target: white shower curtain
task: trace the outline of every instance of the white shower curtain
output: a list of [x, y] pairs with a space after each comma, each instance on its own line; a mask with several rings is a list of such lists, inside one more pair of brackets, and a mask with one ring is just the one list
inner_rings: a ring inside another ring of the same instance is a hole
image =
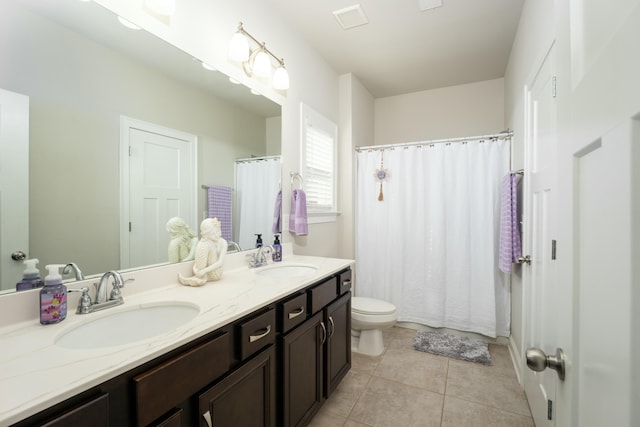
[[243, 250], [254, 248], [256, 240], [255, 234], [262, 234], [262, 238], [265, 245], [273, 243], [273, 237], [272, 228], [277, 194], [280, 188], [281, 176], [281, 168], [280, 157], [236, 162], [236, 209], [238, 216], [234, 219], [238, 224], [234, 238]]
[[[509, 336], [510, 310], [509, 278], [497, 269], [501, 179], [509, 170], [509, 141], [476, 142], [412, 146], [357, 152], [356, 229], [356, 294], [389, 301], [397, 306], [398, 320], [479, 333], [489, 336]], [[384, 201], [378, 201], [379, 183], [375, 177], [375, 170], [381, 168], [381, 155], [390, 178], [382, 183]]]

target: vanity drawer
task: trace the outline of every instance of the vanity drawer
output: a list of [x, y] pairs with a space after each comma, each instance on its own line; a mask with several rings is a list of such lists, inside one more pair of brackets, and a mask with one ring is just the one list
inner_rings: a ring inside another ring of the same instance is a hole
[[264, 347], [275, 342], [276, 328], [276, 309], [270, 309], [262, 314], [243, 322], [238, 325], [239, 349], [239, 359], [243, 360]]
[[337, 277], [331, 277], [312, 288], [308, 291], [309, 297], [309, 304], [311, 308], [310, 314], [313, 314], [317, 312], [332, 301], [337, 297]]
[[307, 319], [307, 293], [302, 293], [279, 304], [278, 316], [279, 320], [280, 330], [283, 334]]
[[352, 285], [351, 276], [352, 278], [352, 273], [350, 269], [339, 274], [338, 283], [338, 291], [339, 295], [342, 295], [351, 290]]
[[[227, 372], [230, 368], [230, 343], [229, 334], [225, 332], [221, 335], [195, 347], [133, 378], [135, 386], [135, 391], [138, 425], [146, 425], [164, 414], [176, 405], [189, 397]], [[194, 371], [199, 373], [194, 376]]]

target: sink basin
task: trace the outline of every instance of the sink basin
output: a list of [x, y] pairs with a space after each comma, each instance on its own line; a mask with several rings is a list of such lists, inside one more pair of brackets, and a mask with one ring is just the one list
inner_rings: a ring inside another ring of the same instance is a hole
[[259, 276], [274, 277], [300, 277], [310, 275], [314, 273], [317, 269], [316, 267], [307, 265], [282, 265], [278, 266], [267, 267], [263, 269], [256, 272]]
[[[61, 333], [55, 340], [56, 345], [64, 348], [75, 349], [85, 349], [102, 348], [127, 344], [150, 338], [171, 331], [195, 318], [200, 312], [199, 307], [193, 304], [183, 303], [178, 304], [173, 303], [165, 305], [151, 305], [138, 307], [127, 310], [120, 310], [108, 315], [108, 312], [87, 314], [88, 321]], [[91, 316], [101, 316], [93, 320], [89, 320]]]

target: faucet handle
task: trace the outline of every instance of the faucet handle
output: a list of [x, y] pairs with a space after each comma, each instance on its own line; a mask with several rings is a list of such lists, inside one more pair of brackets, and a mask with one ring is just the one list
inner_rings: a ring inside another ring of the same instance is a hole
[[129, 279], [119, 281], [119, 280], [114, 281], [110, 295], [110, 300], [121, 300], [122, 298], [121, 290], [124, 286], [127, 283], [135, 281], [135, 279], [133, 278], [127, 278]]
[[77, 314], [85, 314], [89, 313], [92, 303], [91, 299], [88, 293], [90, 289], [86, 286], [79, 289], [69, 289], [68, 292], [81, 292], [81, 294], [77, 309]]

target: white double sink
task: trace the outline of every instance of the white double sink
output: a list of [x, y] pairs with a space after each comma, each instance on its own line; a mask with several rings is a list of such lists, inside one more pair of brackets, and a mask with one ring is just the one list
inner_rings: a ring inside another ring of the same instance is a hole
[[[141, 305], [130, 308], [122, 307], [115, 308], [113, 312], [109, 312], [111, 309], [99, 314], [94, 313], [86, 315], [88, 320], [62, 332], [55, 338], [55, 344], [60, 347], [68, 349], [85, 349], [102, 348], [129, 344], [158, 336], [169, 332], [189, 322], [200, 314], [200, 307], [192, 302], [172, 302]], [[315, 273], [317, 269], [315, 266], [299, 264], [287, 264], [264, 267], [255, 271], [258, 276], [277, 278], [302, 277]]]

